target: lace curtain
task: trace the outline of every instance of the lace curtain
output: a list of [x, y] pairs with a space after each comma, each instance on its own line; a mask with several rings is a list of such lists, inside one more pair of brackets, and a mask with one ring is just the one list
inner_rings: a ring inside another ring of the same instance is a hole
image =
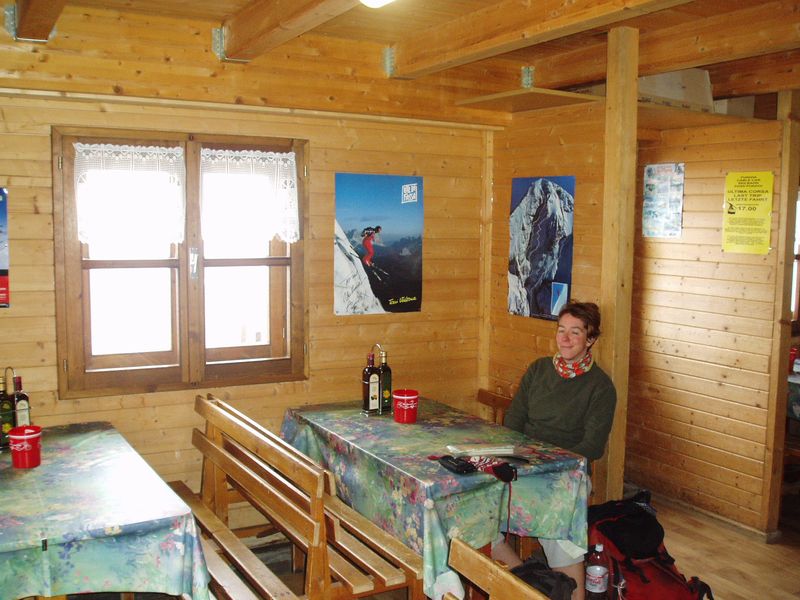
[[[205, 182], [208, 176], [226, 175], [226, 186], [229, 193], [236, 189], [236, 200], [260, 207], [254, 210], [257, 218], [247, 219], [237, 225], [242, 236], [247, 236], [249, 243], [266, 246], [276, 236], [288, 244], [299, 240], [299, 228], [296, 161], [294, 152], [281, 153], [252, 150], [235, 150], [202, 148], [201, 153], [201, 172]], [[206, 241], [206, 222], [203, 226], [203, 236]]]
[[147, 239], [151, 247], [162, 247], [183, 241], [185, 214], [185, 169], [184, 152], [181, 147], [166, 147], [75, 143], [75, 181], [79, 240], [95, 249], [104, 248], [112, 253], [135, 240]]

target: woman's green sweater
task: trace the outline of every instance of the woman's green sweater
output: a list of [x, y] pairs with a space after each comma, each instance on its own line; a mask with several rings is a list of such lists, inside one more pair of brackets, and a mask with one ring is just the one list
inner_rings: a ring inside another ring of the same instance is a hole
[[556, 372], [551, 358], [545, 357], [533, 362], [524, 375], [504, 419], [505, 426], [523, 433], [529, 437], [556, 445], [582, 455], [591, 461], [598, 459], [602, 456], [612, 426], [616, 401], [616, 393], [613, 383], [606, 373], [595, 363], [587, 373], [570, 379], [563, 378]]

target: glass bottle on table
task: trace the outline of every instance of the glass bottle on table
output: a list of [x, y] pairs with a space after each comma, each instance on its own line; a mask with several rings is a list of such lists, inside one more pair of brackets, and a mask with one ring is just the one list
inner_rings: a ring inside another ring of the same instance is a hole
[[22, 384], [22, 380], [21, 376], [15, 376], [13, 379], [14, 391], [13, 395], [14, 411], [14, 420], [15, 426], [26, 426], [31, 424], [30, 411], [30, 405], [29, 396], [23, 391]]
[[6, 393], [5, 377], [0, 375], [0, 448], [7, 448], [9, 444], [8, 432], [14, 427], [14, 407], [13, 398]]
[[380, 400], [379, 369], [374, 364], [374, 354], [370, 352], [367, 358], [367, 363], [362, 372], [362, 414], [369, 415], [378, 414], [380, 407]]
[[392, 373], [387, 361], [387, 351], [380, 350], [380, 356], [381, 362], [378, 368], [379, 376], [380, 400], [380, 414], [392, 414]]

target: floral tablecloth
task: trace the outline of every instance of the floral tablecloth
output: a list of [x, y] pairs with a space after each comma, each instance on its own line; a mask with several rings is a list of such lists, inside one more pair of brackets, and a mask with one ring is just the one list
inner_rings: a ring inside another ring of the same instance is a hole
[[[427, 399], [420, 399], [419, 416], [416, 424], [398, 424], [389, 416], [362, 416], [359, 403], [338, 403], [289, 409], [284, 416], [281, 433], [284, 439], [334, 473], [338, 495], [354, 508], [423, 556], [425, 594], [437, 600], [447, 590], [463, 597], [463, 590], [457, 576], [447, 565], [449, 540], [458, 536], [477, 548], [496, 540], [499, 531], [506, 529], [509, 489], [511, 493], [510, 532], [545, 538], [568, 540], [583, 548], [587, 545], [586, 513], [588, 489], [585, 459], [568, 451], [527, 438], [522, 434]], [[508, 486], [491, 475], [480, 472], [467, 475], [456, 475], [428, 457], [447, 454], [447, 445], [469, 445], [479, 443], [524, 446], [532, 453], [530, 464], [518, 464], [518, 479]]]
[[0, 594], [4, 600], [33, 596], [53, 596], [87, 592], [120, 591], [156, 592], [179, 596], [184, 594], [196, 600], [208, 600], [208, 575], [194, 520], [190, 510], [108, 422], [43, 428], [41, 466], [31, 469], [13, 469], [8, 449], [0, 455]]

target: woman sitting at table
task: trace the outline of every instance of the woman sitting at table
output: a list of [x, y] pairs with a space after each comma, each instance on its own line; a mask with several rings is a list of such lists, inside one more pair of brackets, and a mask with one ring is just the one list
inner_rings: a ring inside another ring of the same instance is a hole
[[[530, 437], [556, 445], [582, 455], [590, 461], [599, 459], [603, 454], [612, 425], [616, 401], [616, 392], [610, 377], [592, 361], [591, 347], [600, 335], [600, 311], [595, 303], [570, 301], [559, 313], [556, 340], [558, 351], [554, 357], [539, 358], [530, 365], [523, 377], [504, 419], [505, 426], [523, 433]], [[566, 574], [576, 581], [577, 587], [572, 596], [572, 600], [581, 600], [585, 597], [583, 554], [576, 545], [560, 540], [539, 539], [550, 567]], [[514, 551], [502, 538], [492, 546], [492, 557], [506, 563], [512, 568], [522, 562]]]

